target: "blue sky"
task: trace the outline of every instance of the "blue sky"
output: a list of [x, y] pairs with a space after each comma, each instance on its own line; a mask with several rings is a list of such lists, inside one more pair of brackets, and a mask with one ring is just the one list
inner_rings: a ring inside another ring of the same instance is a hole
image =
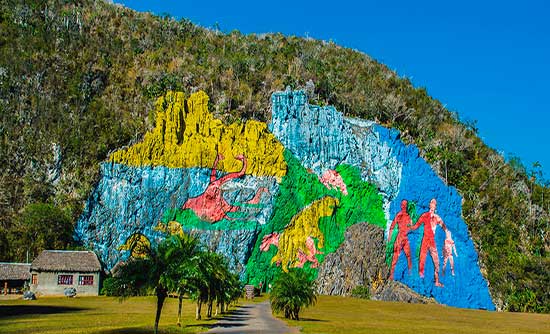
[[458, 112], [462, 119], [477, 121], [480, 135], [486, 143], [506, 156], [516, 155], [529, 169], [536, 160], [543, 165], [545, 177], [550, 179], [550, 50], [550, 5], [543, 1], [530, 0], [522, 1], [388, 1], [240, 1], [185, 1], [115, 0], [138, 11], [151, 11], [158, 14], [167, 13], [178, 18], [184, 17], [201, 26], [212, 27], [217, 24], [222, 31], [238, 30], [245, 33], [280, 32], [287, 35], [308, 36], [314, 38], [333, 41], [341, 45], [362, 51], [396, 71], [399, 75], [410, 78], [416, 87], [425, 87], [431, 96], [438, 99], [451, 110]]

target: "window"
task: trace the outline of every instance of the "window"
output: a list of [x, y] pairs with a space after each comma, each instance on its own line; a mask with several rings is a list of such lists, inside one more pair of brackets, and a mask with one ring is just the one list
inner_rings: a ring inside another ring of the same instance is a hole
[[79, 275], [79, 280], [78, 285], [93, 285], [93, 275], [81, 275], [80, 277]]
[[38, 275], [36, 274], [32, 274], [32, 279], [31, 284], [35, 285], [38, 284]]
[[71, 275], [58, 275], [58, 285], [72, 285], [73, 283], [73, 276]]

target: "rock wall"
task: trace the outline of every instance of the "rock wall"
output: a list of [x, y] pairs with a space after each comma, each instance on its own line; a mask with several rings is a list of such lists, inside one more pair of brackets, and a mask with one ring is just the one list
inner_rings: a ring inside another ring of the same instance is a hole
[[[479, 271], [476, 253], [461, 214], [461, 199], [454, 188], [447, 187], [420, 156], [418, 150], [401, 142], [397, 131], [386, 129], [372, 122], [344, 117], [332, 107], [309, 106], [304, 92], [285, 91], [272, 96], [272, 120], [270, 124], [253, 121], [225, 125], [207, 111], [208, 97], [201, 91], [186, 99], [183, 93], [169, 92], [157, 101], [156, 126], [141, 142], [116, 152], [101, 167], [102, 178], [95, 188], [77, 225], [76, 236], [82, 243], [94, 249], [108, 268], [129, 255], [124, 245], [129, 239], [138, 236], [149, 242], [157, 242], [167, 233], [184, 230], [198, 235], [209, 248], [227, 256], [233, 269], [239, 271], [243, 280], [253, 284], [266, 286], [282, 272], [295, 267], [303, 267], [312, 279], [319, 279], [321, 292], [347, 294], [355, 285], [383, 281], [374, 291], [376, 298], [423, 301], [416, 293], [453, 306], [494, 309], [485, 281]], [[454, 276], [449, 273], [452, 255]], [[446, 275], [442, 275], [442, 265], [446, 262]]]
[[434, 300], [423, 296], [397, 281], [389, 280], [389, 270], [385, 260], [385, 239], [383, 230], [371, 224], [362, 223], [351, 226], [346, 232], [344, 242], [335, 252], [327, 256], [319, 269], [317, 281], [319, 294], [351, 296], [354, 288], [358, 286], [364, 286], [369, 287], [372, 299], [386, 301], [397, 301], [411, 303], [434, 303]]
[[361, 285], [371, 287], [373, 282], [380, 277], [383, 284], [388, 281], [389, 270], [385, 260], [385, 246], [384, 233], [382, 229], [367, 223], [360, 223], [352, 226], [345, 232], [345, 240], [339, 248], [333, 253], [327, 256], [320, 267], [317, 280], [319, 293], [329, 295], [343, 295], [350, 296], [354, 288]]
[[[387, 262], [394, 270], [393, 278], [425, 296], [434, 297], [438, 302], [453, 306], [490, 309], [494, 309], [486, 281], [480, 273], [477, 254], [465, 223], [462, 219], [462, 200], [455, 188], [447, 186], [421, 157], [417, 148], [411, 145], [406, 145], [400, 140], [398, 131], [385, 128], [371, 122], [344, 117], [332, 107], [309, 106], [303, 92], [275, 93], [272, 98], [273, 109], [272, 122], [269, 128], [287, 149], [299, 159], [300, 163], [320, 175], [326, 170], [342, 165], [353, 166], [360, 169], [362, 181], [374, 184], [382, 195], [386, 221], [385, 229], [388, 234], [394, 219], [399, 212], [403, 199], [408, 201], [409, 216], [415, 218], [393, 229], [387, 241]], [[405, 243], [409, 244], [412, 267], [409, 271], [404, 248]], [[453, 243], [460, 255], [449, 254], [447, 244]], [[428, 213], [431, 200], [437, 202], [434, 213]], [[452, 255], [455, 273], [450, 273], [450, 259]], [[446, 275], [441, 273], [447, 256]], [[420, 227], [414, 230], [409, 226], [416, 222]], [[394, 255], [398, 261], [392, 266]], [[425, 261], [424, 271], [419, 267]], [[428, 227], [426, 234], [424, 226]], [[421, 252], [423, 247], [426, 253]]]

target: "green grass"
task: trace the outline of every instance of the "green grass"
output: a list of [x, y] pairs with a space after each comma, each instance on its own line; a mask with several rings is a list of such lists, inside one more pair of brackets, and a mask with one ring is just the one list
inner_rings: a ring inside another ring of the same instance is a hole
[[291, 326], [301, 328], [303, 333], [328, 334], [344, 333], [348, 334], [359, 333], [409, 333], [413, 334], [474, 333], [500, 334], [519, 333], [550, 333], [550, 314], [504, 313], [461, 309], [436, 305], [424, 305], [364, 300], [353, 298], [326, 296], [319, 296], [316, 305], [301, 312], [302, 321], [286, 321]]
[[[12, 300], [0, 300], [0, 333], [100, 333], [107, 334], [130, 333], [152, 333], [153, 329], [156, 306], [156, 299], [152, 297], [134, 297], [121, 301], [117, 298], [109, 297], [53, 298], [44, 297], [34, 301]], [[205, 331], [218, 320], [213, 319], [198, 321], [194, 320], [195, 305], [189, 300], [184, 301], [182, 316], [183, 327], [177, 327], [177, 299], [168, 298], [163, 308], [159, 328], [160, 333], [197, 333]], [[203, 318], [207, 309], [203, 305]]]
[[[317, 304], [301, 313], [302, 321], [288, 321], [290, 326], [301, 328], [303, 333], [327, 334], [380, 333], [411, 333], [415, 334], [470, 333], [504, 334], [513, 333], [550, 333], [550, 315], [515, 313], [501, 313], [460, 309], [436, 305], [424, 305], [371, 301], [352, 298], [320, 296]], [[135, 297], [120, 302], [118, 298], [106, 297], [84, 297], [72, 299], [43, 297], [35, 301], [11, 300], [0, 300], [0, 333], [98, 333], [107, 334], [130, 333], [152, 333], [156, 306], [154, 297]], [[183, 328], [176, 327], [177, 299], [170, 298], [165, 302], [160, 323], [160, 333], [198, 333], [206, 331], [217, 319], [194, 321], [194, 303], [185, 299], [183, 310]], [[260, 298], [255, 298], [253, 302], [262, 302], [269, 296], [265, 294]]]

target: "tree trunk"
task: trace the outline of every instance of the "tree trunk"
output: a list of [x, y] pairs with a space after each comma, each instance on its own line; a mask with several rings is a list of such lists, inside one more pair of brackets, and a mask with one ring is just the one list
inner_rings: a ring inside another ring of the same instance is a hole
[[160, 318], [161, 312], [165, 299], [167, 296], [167, 292], [165, 288], [159, 286], [158, 285], [156, 289], [157, 301], [157, 308], [155, 321], [154, 334], [158, 334], [158, 326]]
[[209, 298], [208, 303], [207, 314], [207, 318], [211, 318], [212, 316], [213, 303], [213, 299], [211, 298]]
[[200, 298], [200, 296], [197, 300], [196, 311], [196, 320], [201, 320], [201, 312], [202, 302]]
[[182, 307], [183, 293], [180, 293], [178, 299], [178, 315], [177, 326], [180, 327], [181, 327], [181, 317]]

